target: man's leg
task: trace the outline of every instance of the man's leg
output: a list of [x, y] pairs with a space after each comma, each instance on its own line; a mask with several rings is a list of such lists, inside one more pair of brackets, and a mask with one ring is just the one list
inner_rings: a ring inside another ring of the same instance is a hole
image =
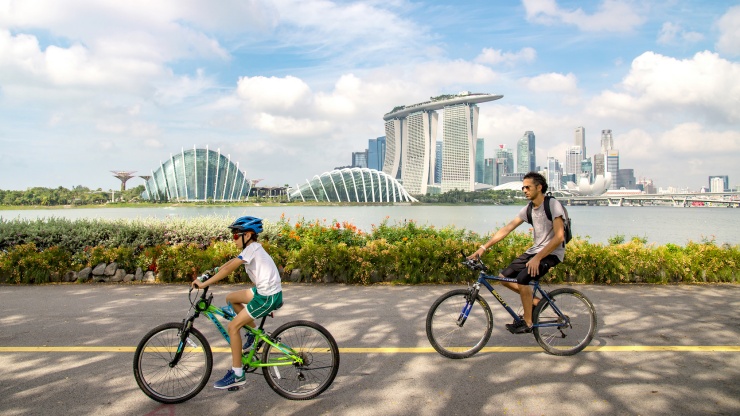
[[[532, 288], [528, 285], [520, 285], [516, 283], [506, 282], [501, 282], [502, 285], [522, 296], [521, 288], [525, 288], [529, 292], [527, 297], [530, 301], [530, 307], [526, 308], [523, 301], [522, 303], [525, 310], [530, 309], [530, 317], [531, 315], [531, 310], [539, 303], [540, 299], [536, 297], [533, 297]], [[498, 277], [504, 277], [506, 276], [500, 275]]]
[[533, 293], [532, 287], [529, 284], [525, 285], [521, 284], [523, 285], [519, 285], [519, 292], [521, 300], [523, 307], [523, 318], [529, 328], [532, 326]]

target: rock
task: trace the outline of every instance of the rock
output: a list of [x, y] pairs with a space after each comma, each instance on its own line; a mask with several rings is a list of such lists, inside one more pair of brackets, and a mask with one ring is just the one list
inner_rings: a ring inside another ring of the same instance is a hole
[[293, 282], [297, 282], [296, 283], [301, 281], [301, 273], [300, 269], [293, 269], [291, 272], [290, 276], [290, 280]]
[[77, 280], [80, 280], [84, 281], [88, 280], [91, 274], [93, 268], [87, 267], [77, 273]]
[[333, 283], [335, 280], [332, 274], [330, 273], [328, 273], [324, 275], [322, 280], [323, 280], [324, 283]]
[[110, 263], [105, 269], [104, 274], [107, 276], [114, 276], [116, 272], [118, 267], [116, 262], [112, 262], [114, 263]]
[[110, 279], [111, 282], [122, 282], [125, 275], [126, 275], [126, 271], [123, 269], [117, 269], [114, 274]]
[[143, 279], [143, 281], [146, 282], [155, 282], [156, 279], [153, 271], [148, 271], [144, 274]]
[[92, 275], [95, 276], [100, 276], [104, 275], [106, 268], [106, 263], [99, 263], [92, 271]]
[[78, 273], [70, 270], [65, 273], [63, 279], [64, 282], [73, 282], [78, 280]]
[[139, 267], [137, 267], [137, 268], [134, 275], [133, 280], [140, 281], [142, 280], [144, 275], [142, 269]]
[[123, 282], [127, 283], [132, 281], [133, 280], [134, 280], [135, 275], [133, 274], [126, 274], [123, 278]]

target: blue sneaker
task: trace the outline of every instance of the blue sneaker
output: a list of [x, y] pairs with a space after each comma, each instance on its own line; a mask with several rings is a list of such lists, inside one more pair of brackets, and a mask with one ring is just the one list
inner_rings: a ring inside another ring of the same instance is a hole
[[246, 373], [243, 373], [241, 377], [235, 376], [235, 372], [229, 369], [225, 376], [220, 380], [215, 383], [214, 386], [217, 389], [227, 389], [233, 387], [244, 385], [246, 382]]
[[248, 332], [245, 336], [245, 341], [243, 345], [243, 352], [244, 354], [248, 353], [251, 349], [254, 343], [255, 337], [253, 333], [252, 332]]

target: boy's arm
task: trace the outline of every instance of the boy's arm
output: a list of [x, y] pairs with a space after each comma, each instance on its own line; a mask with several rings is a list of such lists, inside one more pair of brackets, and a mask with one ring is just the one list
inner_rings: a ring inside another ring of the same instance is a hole
[[241, 259], [237, 257], [230, 260], [220, 267], [218, 272], [213, 276], [205, 282], [201, 282], [197, 279], [192, 282], [192, 286], [196, 288], [203, 288], [218, 282], [232, 273], [245, 263]]

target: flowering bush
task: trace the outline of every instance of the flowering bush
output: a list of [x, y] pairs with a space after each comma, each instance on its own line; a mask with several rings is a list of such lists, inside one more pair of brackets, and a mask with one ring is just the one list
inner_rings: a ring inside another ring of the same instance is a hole
[[[115, 262], [130, 273], [138, 267], [145, 271], [154, 271], [161, 282], [190, 281], [204, 271], [220, 265], [237, 255], [238, 251], [227, 230], [231, 218], [204, 217], [196, 219], [92, 220], [0, 220], [0, 282], [39, 283], [53, 281], [68, 270]], [[328, 281], [368, 284], [385, 281], [410, 284], [425, 283], [458, 282], [474, 279], [476, 275], [461, 265], [461, 253], [470, 254], [489, 238], [463, 229], [421, 226], [412, 221], [389, 225], [387, 218], [367, 233], [346, 222], [320, 220], [292, 222], [283, 216], [277, 223], [266, 222], [260, 241], [286, 277], [298, 270], [303, 281], [315, 282]], [[568, 244], [564, 262], [552, 270], [544, 279], [550, 282], [610, 283], [735, 282], [740, 261], [740, 247], [717, 244], [711, 240], [688, 244], [684, 247], [671, 244], [660, 246], [651, 245], [639, 238], [626, 242], [623, 237], [617, 236], [604, 245], [576, 237]], [[507, 265], [533, 243], [528, 233], [512, 233], [484, 254], [483, 260], [495, 272]], [[243, 268], [239, 268], [227, 281], [238, 282], [249, 280]]]

